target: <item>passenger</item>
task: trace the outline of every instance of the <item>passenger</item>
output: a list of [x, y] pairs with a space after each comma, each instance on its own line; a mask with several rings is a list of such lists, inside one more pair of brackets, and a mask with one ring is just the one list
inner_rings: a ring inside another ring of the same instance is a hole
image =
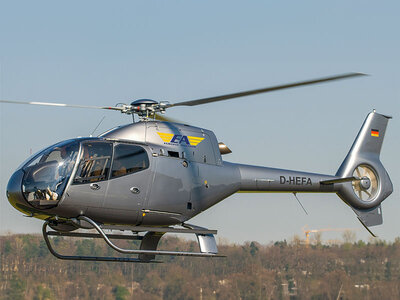
[[97, 159], [92, 162], [94, 162], [90, 175], [90, 177], [95, 177], [97, 178], [93, 178], [93, 182], [94, 181], [100, 180], [99, 176], [103, 175], [104, 171], [104, 159]]
[[84, 178], [90, 176], [90, 172], [93, 166], [93, 161], [91, 158], [88, 147], [87, 145], [84, 145], [83, 157], [82, 159], [84, 164], [83, 165], [80, 173], [80, 177]]
[[112, 177], [117, 177], [122, 176], [126, 174], [127, 174], [127, 170], [125, 166], [119, 161], [114, 161], [114, 163]]

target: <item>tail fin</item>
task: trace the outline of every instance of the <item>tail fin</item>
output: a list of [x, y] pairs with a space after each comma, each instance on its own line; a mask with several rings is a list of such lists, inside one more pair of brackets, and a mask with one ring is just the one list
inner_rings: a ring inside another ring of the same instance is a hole
[[360, 221], [365, 227], [370, 226], [378, 225], [383, 223], [382, 214], [380, 204], [385, 199], [392, 193], [393, 189], [392, 183], [387, 173], [380, 160], [380, 153], [386, 129], [388, 122], [391, 117], [379, 114], [374, 111], [367, 116], [350, 150], [336, 174], [339, 178], [348, 178], [352, 177], [356, 179], [342, 184], [338, 194], [342, 200], [352, 207]]

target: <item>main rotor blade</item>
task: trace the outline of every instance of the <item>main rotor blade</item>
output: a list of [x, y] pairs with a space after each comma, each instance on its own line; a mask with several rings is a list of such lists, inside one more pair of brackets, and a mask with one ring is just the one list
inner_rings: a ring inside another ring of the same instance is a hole
[[368, 74], [358, 73], [348, 73], [344, 74], [338, 75], [333, 76], [320, 78], [304, 81], [297, 82], [281, 85], [274, 86], [258, 89], [246, 91], [213, 97], [206, 98], [194, 100], [185, 101], [172, 104], [169, 105], [170, 107], [175, 106], [192, 106], [231, 99], [241, 97], [263, 93], [290, 88], [292, 88], [307, 85], [316, 84], [324, 82], [338, 80], [360, 76], [365, 76]]
[[116, 110], [120, 111], [123, 109], [120, 107], [106, 107], [90, 106], [78, 105], [74, 105], [58, 103], [37, 102], [26, 102], [18, 101], [4, 100], [0, 100], [0, 103], [22, 104], [31, 105], [54, 106], [61, 107], [85, 108], [94, 109], [99, 109]]

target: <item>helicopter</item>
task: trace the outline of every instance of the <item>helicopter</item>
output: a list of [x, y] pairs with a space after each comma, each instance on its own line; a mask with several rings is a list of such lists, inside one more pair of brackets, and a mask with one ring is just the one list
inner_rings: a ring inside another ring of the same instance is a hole
[[[42, 102], [29, 102], [0, 100], [0, 103], [24, 104], [111, 110], [132, 116], [133, 122], [109, 130], [96, 137], [83, 137], [71, 139], [54, 144], [33, 155], [20, 165], [9, 180], [6, 193], [8, 200], [13, 207], [28, 216], [43, 220], [42, 234], [49, 250], [56, 258], [70, 260], [137, 262], [142, 263], [159, 262], [155, 256], [164, 255], [171, 256], [220, 257], [214, 235], [218, 232], [188, 223], [190, 219], [235, 193], [259, 192], [312, 193], [335, 193], [352, 209], [363, 226], [374, 236], [368, 227], [383, 224], [381, 204], [393, 191], [393, 185], [379, 157], [388, 122], [391, 117], [373, 111], [369, 113], [348, 153], [335, 175], [329, 175], [241, 164], [224, 161], [221, 156], [231, 153], [230, 148], [218, 140], [214, 133], [210, 130], [176, 122], [164, 116], [167, 109], [180, 106], [193, 106], [285, 89], [356, 77], [366, 75], [361, 73], [348, 73], [219, 96], [172, 103], [147, 99], [138, 99], [129, 104], [104, 107]], [[124, 254], [132, 254], [136, 257], [66, 255], [58, 253], [51, 244], [49, 236], [101, 238], [113, 249]], [[158, 243], [165, 233], [195, 234], [200, 250], [196, 252], [158, 250]], [[124, 249], [115, 244], [113, 239], [140, 240], [139, 249]]]

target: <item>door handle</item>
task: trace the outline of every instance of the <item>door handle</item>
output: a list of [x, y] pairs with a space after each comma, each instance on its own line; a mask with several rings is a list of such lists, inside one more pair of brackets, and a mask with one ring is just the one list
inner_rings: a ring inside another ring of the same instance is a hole
[[95, 183], [91, 183], [90, 186], [91, 189], [94, 190], [99, 190], [100, 188], [100, 186], [99, 185]]
[[131, 187], [130, 190], [133, 194], [139, 194], [140, 192], [139, 188], [135, 187]]

